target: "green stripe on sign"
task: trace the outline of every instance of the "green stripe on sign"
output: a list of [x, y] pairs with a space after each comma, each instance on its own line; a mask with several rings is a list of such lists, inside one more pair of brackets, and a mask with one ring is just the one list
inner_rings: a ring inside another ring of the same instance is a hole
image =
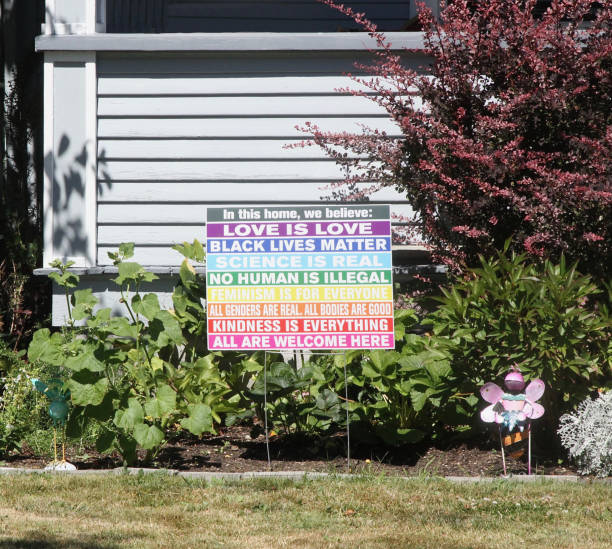
[[212, 287], [219, 286], [268, 286], [291, 285], [341, 285], [364, 284], [392, 284], [391, 270], [367, 270], [345, 271], [331, 270], [329, 271], [259, 271], [237, 272], [207, 272], [207, 285]]

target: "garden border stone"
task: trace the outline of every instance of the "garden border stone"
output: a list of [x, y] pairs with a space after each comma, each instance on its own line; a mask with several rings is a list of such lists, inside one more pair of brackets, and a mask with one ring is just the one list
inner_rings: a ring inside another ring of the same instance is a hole
[[[218, 480], [227, 481], [238, 481], [265, 478], [297, 480], [306, 480], [326, 478], [341, 478], [346, 479], [363, 477], [363, 475], [346, 473], [333, 473], [298, 471], [283, 471], [237, 472], [233, 473], [194, 471], [179, 471], [175, 469], [163, 469], [128, 467], [122, 467], [100, 470], [90, 469], [70, 471], [58, 471], [30, 468], [22, 468], [0, 467], [0, 475], [31, 474], [54, 474], [83, 476], [88, 475], [135, 475], [158, 474], [210, 481]], [[576, 475], [509, 475], [505, 477], [475, 477], [463, 476], [429, 477], [433, 479], [443, 479], [450, 482], [459, 483], [493, 482], [502, 481], [526, 483], [534, 483], [540, 481], [545, 481], [571, 483], [601, 483], [612, 484], [612, 477], [603, 478], [583, 477]], [[415, 476], [388, 477], [406, 480], [413, 480], [421, 477]]]

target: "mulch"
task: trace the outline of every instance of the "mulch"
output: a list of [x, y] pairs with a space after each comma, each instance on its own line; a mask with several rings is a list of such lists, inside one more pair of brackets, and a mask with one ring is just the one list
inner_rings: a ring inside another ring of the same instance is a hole
[[[170, 442], [161, 450], [152, 463], [144, 463], [144, 453], [139, 454], [141, 466], [183, 471], [230, 472], [278, 471], [347, 472], [346, 437], [342, 433], [322, 440], [301, 436], [271, 436], [270, 441], [271, 468], [269, 470], [264, 434], [254, 434], [250, 428], [238, 426], [222, 430], [218, 435], [205, 435], [200, 438], [184, 436]], [[395, 476], [497, 476], [503, 473], [501, 455], [492, 440], [487, 440], [435, 445], [412, 445], [399, 448], [392, 448], [351, 443], [350, 471]], [[119, 454], [103, 455], [89, 449], [78, 453], [72, 448], [67, 448], [67, 459], [81, 470], [110, 469], [122, 466]], [[28, 447], [23, 447], [21, 452], [0, 459], [0, 465], [11, 467], [42, 468], [49, 462], [49, 456], [37, 456]], [[575, 469], [533, 455], [532, 464], [534, 474], [559, 475], [574, 475]], [[508, 473], [527, 474], [527, 467], [525, 459], [507, 458]]]

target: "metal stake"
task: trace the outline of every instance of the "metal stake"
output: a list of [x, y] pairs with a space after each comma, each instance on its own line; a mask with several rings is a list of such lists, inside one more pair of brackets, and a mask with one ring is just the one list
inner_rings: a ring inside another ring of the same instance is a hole
[[500, 441], [502, 456], [502, 457], [504, 476], [507, 476], [506, 462], [505, 455], [505, 451], [504, 447], [502, 433], [502, 429], [500, 425], [499, 429]]
[[343, 354], [344, 362], [344, 371], [345, 399], [346, 421], [347, 443], [347, 469], [350, 473], [350, 427], [349, 410], [348, 389], [347, 366], [347, 361], [346, 350]]
[[[335, 353], [311, 352], [310, 355], [329, 355], [333, 356], [343, 354], [344, 358], [345, 397], [346, 422], [347, 442], [347, 467], [350, 471], [350, 417], [349, 412], [348, 389], [347, 362], [346, 350], [342, 353]], [[268, 469], [271, 470], [271, 462], [268, 427], [267, 400], [267, 362], [268, 352], [266, 349], [264, 352], [264, 423], [266, 447], [268, 465]], [[303, 355], [302, 357], [302, 366], [303, 364]]]
[[528, 431], [528, 475], [531, 475], [531, 422], [529, 422], [527, 427]]
[[271, 462], [269, 440], [268, 426], [267, 407], [267, 351], [264, 351], [264, 421], [265, 435], [267, 456], [268, 466], [268, 470], [271, 470]]

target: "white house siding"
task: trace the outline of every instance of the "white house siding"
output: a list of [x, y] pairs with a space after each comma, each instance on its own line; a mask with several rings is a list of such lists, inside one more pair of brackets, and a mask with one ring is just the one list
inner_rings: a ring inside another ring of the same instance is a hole
[[[316, 147], [291, 149], [283, 148], [306, 137], [295, 128], [310, 121], [330, 130], [359, 131], [359, 123], [382, 129], [395, 136], [398, 130], [385, 111], [369, 99], [336, 92], [335, 88], [352, 85], [345, 72], [354, 72], [353, 62], [365, 54], [352, 51], [309, 52], [141, 53], [98, 53], [98, 142], [97, 265], [110, 264], [107, 253], [124, 241], [136, 242], [136, 260], [147, 265], [177, 265], [182, 257], [170, 247], [177, 242], [203, 239], [206, 206], [277, 203], [286, 204], [318, 202], [331, 191], [325, 186], [344, 177], [340, 169]], [[375, 202], [390, 203], [394, 213], [405, 214], [411, 210], [401, 195], [388, 189], [372, 197]]]

